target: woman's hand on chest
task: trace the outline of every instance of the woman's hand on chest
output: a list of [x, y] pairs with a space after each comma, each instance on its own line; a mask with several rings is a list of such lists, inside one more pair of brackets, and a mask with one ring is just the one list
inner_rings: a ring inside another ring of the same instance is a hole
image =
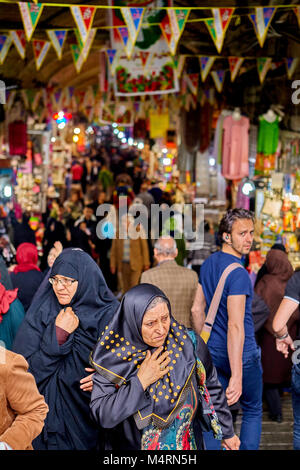
[[55, 325], [61, 328], [66, 331], [70, 334], [74, 332], [77, 328], [79, 325], [79, 319], [74, 312], [71, 307], [67, 307], [66, 309], [62, 309], [59, 313], [56, 318]]

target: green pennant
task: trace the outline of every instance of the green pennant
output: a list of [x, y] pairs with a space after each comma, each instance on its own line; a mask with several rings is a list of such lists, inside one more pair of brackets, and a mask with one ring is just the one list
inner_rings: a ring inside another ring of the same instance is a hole
[[75, 65], [77, 64], [80, 54], [81, 51], [79, 46], [76, 44], [72, 44], [70, 45], [71, 49], [72, 55]]

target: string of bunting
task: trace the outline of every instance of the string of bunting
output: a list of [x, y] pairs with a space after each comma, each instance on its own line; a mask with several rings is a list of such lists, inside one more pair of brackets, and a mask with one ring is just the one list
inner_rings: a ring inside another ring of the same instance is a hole
[[[42, 3], [20, 2], [14, 2], [18, 4], [25, 32], [25, 38], [20, 30], [8, 32], [7, 36], [11, 35], [11, 43], [15, 45], [21, 57], [25, 57], [26, 41], [30, 41], [33, 35], [44, 7], [55, 6], [69, 7], [83, 44], [87, 41], [93, 22], [94, 17], [97, 9], [108, 8], [120, 10], [124, 21], [124, 26], [117, 28], [123, 42], [127, 58], [131, 57], [139, 32], [143, 24], [143, 20], [146, 8], [123, 7], [112, 5], [89, 5], [89, 6]], [[152, 7], [161, 10], [166, 10], [167, 13], [159, 25], [167, 43], [171, 54], [175, 56], [178, 43], [183, 32], [192, 10], [208, 10], [208, 7], [190, 7], [182, 8], [161, 6], [163, 7]], [[234, 14], [235, 8], [211, 8], [212, 18], [201, 18], [193, 21], [200, 21], [204, 22], [219, 54], [221, 53], [227, 29]], [[300, 28], [300, 7], [292, 5], [278, 5], [274, 7], [238, 7], [243, 8], [254, 9], [254, 13], [248, 14], [249, 18], [253, 25], [259, 44], [263, 47], [271, 21], [279, 8], [291, 8], [295, 13]], [[58, 58], [60, 59], [68, 30], [75, 28], [46, 30], [48, 37], [56, 52]], [[110, 29], [115, 26], [96, 27], [95, 29]], [[0, 4], [8, 2], [0, 0]], [[5, 60], [1, 56], [2, 64]], [[8, 47], [8, 41], [5, 46]]]

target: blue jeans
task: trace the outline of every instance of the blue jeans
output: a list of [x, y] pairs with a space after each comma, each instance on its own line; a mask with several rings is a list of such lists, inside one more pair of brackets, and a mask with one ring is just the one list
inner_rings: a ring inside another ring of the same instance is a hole
[[294, 364], [292, 370], [291, 386], [292, 390], [292, 401], [294, 420], [294, 425], [293, 444], [294, 450], [300, 450], [300, 364]]
[[[242, 394], [239, 401], [242, 409], [242, 420], [240, 436], [241, 445], [239, 450], [258, 450], [260, 442], [262, 421], [262, 392], [263, 388], [261, 359], [260, 348], [243, 353], [243, 367]], [[210, 348], [212, 359], [217, 371], [218, 379], [226, 392], [231, 374], [231, 371], [227, 352], [222, 349], [214, 349]], [[208, 433], [204, 433], [204, 441], [207, 450], [220, 450], [220, 441], [214, 440], [212, 432]]]

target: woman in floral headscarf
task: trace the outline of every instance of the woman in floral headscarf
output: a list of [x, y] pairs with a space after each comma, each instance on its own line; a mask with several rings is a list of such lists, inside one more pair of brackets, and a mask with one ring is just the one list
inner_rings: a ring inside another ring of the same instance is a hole
[[161, 290], [151, 284], [141, 284], [129, 290], [124, 296], [117, 312], [100, 336], [90, 361], [96, 371], [93, 378], [93, 388], [90, 405], [93, 416], [100, 426], [107, 429], [105, 449], [120, 450], [152, 450], [157, 449], [184, 450], [203, 449], [202, 430], [204, 423], [214, 431], [215, 438], [223, 440], [223, 445], [228, 449], [239, 449], [239, 439], [234, 433], [231, 416], [224, 392], [219, 382], [207, 348], [203, 340], [192, 331], [179, 324], [171, 315], [171, 309], [169, 301]]

